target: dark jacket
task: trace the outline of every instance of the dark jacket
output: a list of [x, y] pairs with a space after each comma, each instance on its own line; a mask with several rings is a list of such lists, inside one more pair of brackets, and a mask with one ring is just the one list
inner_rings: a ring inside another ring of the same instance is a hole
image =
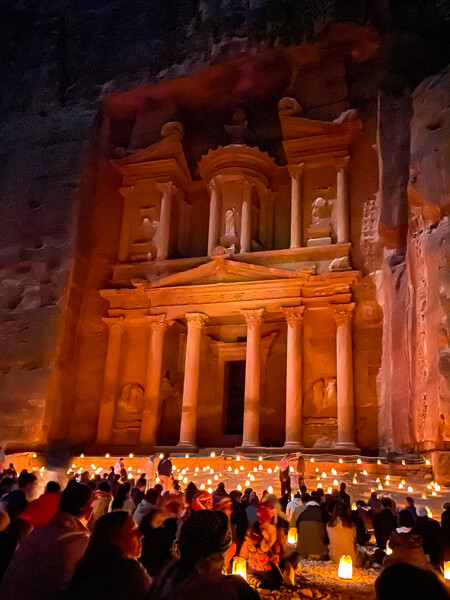
[[315, 503], [307, 503], [306, 507], [299, 515], [297, 521], [298, 536], [297, 553], [303, 556], [313, 555], [322, 557], [328, 555], [328, 540], [327, 538], [323, 512], [320, 506]]
[[389, 508], [385, 508], [379, 513], [375, 514], [373, 522], [375, 538], [376, 538], [377, 547], [383, 550], [386, 548], [386, 544], [389, 539], [391, 532], [396, 529], [397, 525], [397, 518], [394, 516]]
[[107, 549], [102, 556], [96, 557], [88, 563], [81, 561], [74, 574], [63, 600], [144, 600], [152, 581], [138, 560], [124, 558], [116, 551]]
[[172, 463], [170, 459], [168, 458], [162, 458], [158, 464], [157, 470], [159, 475], [166, 476], [170, 477], [172, 473]]
[[166, 519], [160, 527], [154, 528], [150, 525], [155, 511], [151, 511], [151, 513], [144, 516], [141, 522], [140, 529], [144, 536], [142, 540], [142, 553], [139, 560], [149, 574], [153, 577], [159, 574], [172, 558], [171, 549], [176, 536], [177, 528], [177, 518]]
[[427, 516], [422, 517], [418, 517], [414, 529], [414, 531], [422, 537], [423, 542], [424, 554], [429, 555], [432, 563], [436, 564], [439, 562], [440, 552], [440, 535], [441, 529], [438, 521], [431, 519]]

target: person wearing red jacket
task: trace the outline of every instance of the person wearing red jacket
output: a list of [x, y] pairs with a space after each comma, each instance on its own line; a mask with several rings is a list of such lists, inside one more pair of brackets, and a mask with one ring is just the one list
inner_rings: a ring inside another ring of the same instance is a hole
[[47, 483], [45, 491], [40, 497], [33, 501], [28, 503], [25, 509], [21, 515], [21, 517], [29, 522], [34, 528], [41, 527], [48, 524], [53, 517], [58, 511], [61, 497], [60, 486], [56, 481], [51, 481]]

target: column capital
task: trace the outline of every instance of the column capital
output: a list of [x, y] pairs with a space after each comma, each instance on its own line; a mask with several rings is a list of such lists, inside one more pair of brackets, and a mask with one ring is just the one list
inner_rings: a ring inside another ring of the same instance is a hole
[[159, 182], [155, 183], [156, 188], [161, 192], [164, 194], [166, 193], [170, 193], [174, 194], [177, 189], [173, 182], [172, 181], [169, 181], [165, 182]]
[[112, 317], [102, 318], [102, 320], [108, 327], [109, 328], [117, 327], [118, 328], [123, 328], [125, 325], [125, 320], [123, 316], [120, 316], [116, 317]]
[[166, 329], [173, 324], [173, 320], [166, 320], [166, 313], [154, 315], [149, 315], [145, 317], [146, 321], [151, 329]]
[[288, 165], [287, 169], [289, 173], [292, 178], [299, 179], [303, 174], [305, 163], [302, 162], [297, 165]]
[[286, 321], [289, 325], [293, 325], [296, 323], [303, 323], [303, 314], [305, 310], [305, 306], [296, 306], [294, 307], [280, 307], [285, 316]]
[[218, 192], [220, 188], [219, 182], [217, 177], [214, 177], [209, 181], [207, 186], [210, 193], [213, 191]]
[[330, 306], [337, 326], [344, 324], [346, 322], [351, 322], [353, 315], [353, 311], [355, 307], [356, 303], [349, 303], [347, 304], [331, 304]]
[[187, 323], [188, 327], [202, 328], [207, 322], [209, 318], [206, 314], [197, 312], [190, 313], [186, 313], [185, 316]]
[[347, 156], [339, 157], [333, 157], [333, 163], [335, 167], [338, 171], [347, 169], [348, 167], [350, 158], [349, 155], [345, 155]]
[[259, 309], [244, 309], [240, 311], [244, 316], [246, 320], [247, 326], [252, 326], [263, 323], [264, 317], [263, 319], [264, 307]]

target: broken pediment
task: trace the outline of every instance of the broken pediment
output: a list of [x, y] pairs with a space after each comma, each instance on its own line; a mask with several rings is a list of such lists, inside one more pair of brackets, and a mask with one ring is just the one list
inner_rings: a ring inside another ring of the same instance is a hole
[[221, 256], [219, 257], [213, 257], [212, 260], [200, 266], [189, 270], [164, 277], [149, 284], [153, 288], [197, 285], [204, 285], [214, 283], [222, 283], [245, 282], [271, 280], [277, 280], [289, 278], [302, 278], [306, 280], [314, 273], [314, 269], [303, 269], [298, 271], [294, 271], [257, 265], [234, 261]]

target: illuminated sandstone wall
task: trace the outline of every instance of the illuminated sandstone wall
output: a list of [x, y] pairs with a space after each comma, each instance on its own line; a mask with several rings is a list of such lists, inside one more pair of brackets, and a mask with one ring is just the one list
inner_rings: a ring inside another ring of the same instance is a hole
[[[0, 438], [22, 447], [44, 443], [50, 437], [66, 436], [79, 446], [91, 442], [95, 429], [106, 345], [105, 328], [99, 319], [107, 308], [97, 292], [108, 284], [117, 249], [121, 202], [118, 177], [108, 163], [111, 139], [119, 146], [129, 142], [130, 119], [125, 102], [123, 113], [114, 118], [102, 110], [102, 100], [112, 94], [190, 74], [204, 66], [251, 55], [266, 48], [291, 46], [305, 42], [294, 63], [294, 73], [301, 85], [294, 89], [284, 88], [304, 103], [312, 118], [333, 118], [346, 106], [357, 106], [364, 114], [365, 142], [375, 143], [377, 80], [375, 70], [383, 67], [385, 45], [373, 64], [367, 57], [379, 47], [363, 24], [382, 31], [391, 18], [384, 2], [359, 2], [357, 9], [340, 2], [258, 2], [220, 1], [199, 3], [135, 0], [125, 3], [118, 0], [68, 3], [58, 0], [7, 4], [1, 8], [0, 30], [2, 34], [0, 126], [1, 151], [0, 176]], [[355, 318], [355, 326], [360, 328], [355, 386], [360, 399], [357, 417], [373, 448], [373, 407], [379, 397], [383, 426], [381, 442], [385, 447], [411, 446], [416, 434], [408, 419], [411, 398], [423, 398], [424, 381], [432, 381], [434, 399], [439, 395], [439, 413], [446, 391], [443, 378], [448, 360], [439, 310], [431, 317], [438, 330], [438, 368], [412, 392], [406, 383], [412, 376], [410, 338], [406, 315], [411, 315], [403, 266], [396, 264], [395, 243], [389, 245], [388, 257], [381, 263], [371, 221], [385, 221], [386, 205], [396, 214], [407, 196], [386, 191], [384, 198], [372, 198], [377, 185], [374, 153], [367, 148], [356, 156], [361, 163], [352, 180], [352, 233], [354, 266], [374, 275], [366, 278], [357, 292], [374, 328]], [[242, 93], [269, 85], [281, 91], [278, 77], [290, 77], [282, 51], [276, 65], [245, 61], [233, 82]], [[427, 14], [420, 13], [420, 3], [412, 2], [408, 14], [392, 17], [392, 26], [405, 32], [419, 24], [425, 37], [446, 19], [438, 3], [427, 3]], [[426, 261], [434, 262], [430, 272], [446, 279], [446, 270], [434, 256], [442, 256], [441, 225], [421, 235]], [[150, 108], [150, 127], [135, 128], [133, 141], [142, 147], [173, 111], [172, 105], [155, 102]], [[417, 82], [433, 70], [422, 62], [430, 45], [416, 42], [417, 51], [400, 53]], [[375, 301], [374, 284], [385, 315], [383, 344], [385, 361], [379, 373], [380, 359], [373, 333], [379, 336], [379, 308]], [[228, 88], [214, 88], [220, 77], [204, 83], [205, 92], [224, 96]], [[430, 307], [445, 306], [445, 296], [433, 289]], [[409, 155], [400, 168], [401, 187], [406, 189]], [[333, 59], [316, 70], [322, 45]], [[411, 112], [407, 102], [402, 127], [408, 129]], [[331, 32], [327, 26], [340, 21], [354, 21]], [[402, 378], [389, 373], [393, 363], [401, 369]], [[383, 116], [392, 112], [392, 102], [381, 108]], [[353, 48], [351, 40], [360, 35], [361, 47]], [[394, 218], [387, 228], [395, 231], [399, 224]], [[175, 423], [170, 411], [164, 418], [166, 423]], [[361, 227], [367, 232], [360, 247]], [[420, 402], [413, 400], [420, 415]], [[398, 152], [391, 159], [398, 164]]]

